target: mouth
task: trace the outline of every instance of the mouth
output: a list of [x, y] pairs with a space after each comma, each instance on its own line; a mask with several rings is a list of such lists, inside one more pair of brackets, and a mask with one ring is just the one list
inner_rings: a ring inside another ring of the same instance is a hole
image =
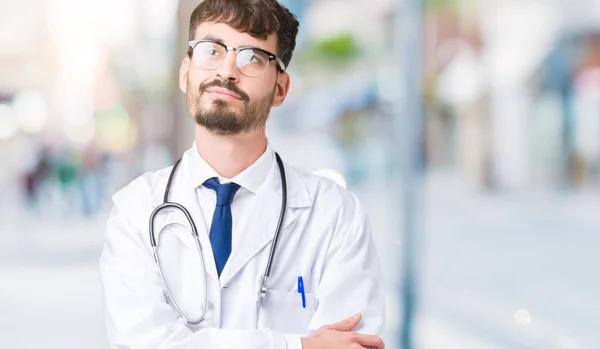
[[221, 98], [229, 99], [242, 100], [242, 98], [237, 94], [227, 89], [222, 88], [218, 87], [211, 87], [206, 90], [206, 92], [213, 96]]

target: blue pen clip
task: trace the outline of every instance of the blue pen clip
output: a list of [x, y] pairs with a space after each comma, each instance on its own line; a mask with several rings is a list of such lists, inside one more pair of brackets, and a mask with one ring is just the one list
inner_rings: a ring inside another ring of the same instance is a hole
[[302, 307], [305, 308], [306, 308], [306, 299], [304, 287], [304, 284], [302, 276], [298, 276], [298, 293], [300, 293], [302, 298]]

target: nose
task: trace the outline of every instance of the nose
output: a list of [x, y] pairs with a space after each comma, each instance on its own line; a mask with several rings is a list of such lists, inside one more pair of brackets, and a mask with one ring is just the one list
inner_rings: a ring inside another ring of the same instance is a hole
[[236, 82], [239, 80], [239, 72], [237, 67], [236, 58], [236, 52], [233, 50], [227, 53], [221, 66], [217, 69], [217, 74], [223, 81], [227, 81]]

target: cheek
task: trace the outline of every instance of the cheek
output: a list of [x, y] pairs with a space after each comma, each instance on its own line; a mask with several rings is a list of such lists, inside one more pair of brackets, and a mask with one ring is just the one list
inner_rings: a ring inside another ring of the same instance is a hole
[[188, 96], [188, 100], [193, 103], [197, 105], [202, 104], [204, 99], [200, 94], [199, 87], [206, 80], [202, 80], [200, 77], [196, 76], [191, 76], [188, 80], [187, 89], [187, 91], [186, 95]]
[[191, 88], [195, 92], [197, 92], [201, 84], [211, 80], [212, 79], [214, 79], [213, 74], [204, 70], [192, 69], [191, 68], [188, 77], [188, 89]]
[[269, 83], [265, 83], [261, 84], [250, 84], [247, 86], [243, 87], [239, 86], [249, 95], [251, 101], [262, 100], [267, 97], [273, 95], [274, 87]]

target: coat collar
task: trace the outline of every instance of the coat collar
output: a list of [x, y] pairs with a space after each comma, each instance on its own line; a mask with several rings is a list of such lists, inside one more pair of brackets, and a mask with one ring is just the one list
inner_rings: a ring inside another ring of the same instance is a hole
[[206, 180], [215, 177], [219, 179], [221, 183], [233, 182], [254, 194], [259, 190], [269, 173], [274, 156], [274, 152], [268, 142], [264, 153], [250, 166], [233, 178], [229, 179], [221, 177], [202, 157], [199, 153], [196, 146], [196, 142], [194, 142], [191, 149], [187, 153], [189, 156], [191, 179], [191, 187], [194, 189], [203, 185]]

